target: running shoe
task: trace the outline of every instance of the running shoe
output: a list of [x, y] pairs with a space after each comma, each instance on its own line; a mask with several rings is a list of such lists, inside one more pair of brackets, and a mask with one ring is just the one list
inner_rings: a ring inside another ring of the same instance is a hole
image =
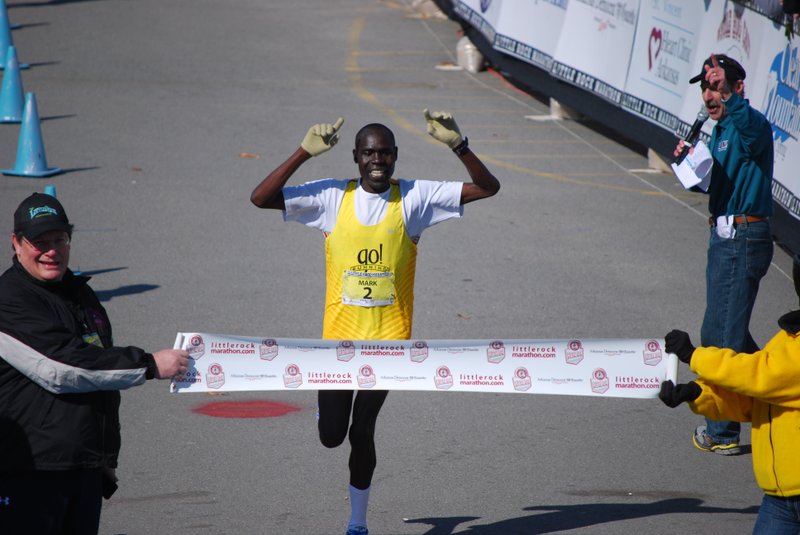
[[738, 455], [742, 452], [738, 443], [723, 444], [715, 442], [706, 432], [706, 426], [698, 426], [695, 430], [693, 437], [693, 443], [695, 447], [702, 451], [715, 453], [720, 455], [731, 456]]
[[366, 527], [362, 526], [354, 526], [356, 527], [352, 527], [347, 530], [346, 535], [368, 535], [368, 530]]

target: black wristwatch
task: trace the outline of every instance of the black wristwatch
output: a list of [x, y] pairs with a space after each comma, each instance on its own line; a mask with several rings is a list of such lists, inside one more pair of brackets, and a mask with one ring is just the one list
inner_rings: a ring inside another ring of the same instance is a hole
[[468, 138], [465, 136], [460, 144], [452, 149], [455, 154], [459, 156], [463, 156], [469, 149]]

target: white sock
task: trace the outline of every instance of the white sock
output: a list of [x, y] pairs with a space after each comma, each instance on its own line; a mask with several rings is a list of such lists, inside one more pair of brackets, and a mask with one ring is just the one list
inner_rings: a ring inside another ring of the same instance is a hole
[[362, 490], [350, 485], [349, 490], [351, 506], [351, 516], [348, 525], [348, 529], [360, 526], [367, 527], [367, 522], [366, 518], [369, 498], [369, 494], [371, 486]]

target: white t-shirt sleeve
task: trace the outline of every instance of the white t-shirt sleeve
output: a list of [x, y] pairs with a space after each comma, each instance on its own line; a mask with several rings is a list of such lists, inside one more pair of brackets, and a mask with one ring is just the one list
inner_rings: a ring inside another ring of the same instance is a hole
[[463, 183], [456, 181], [400, 180], [401, 192], [403, 196], [404, 214], [408, 235], [413, 238], [419, 237], [425, 229], [448, 219], [461, 217], [463, 213], [463, 207], [460, 202]]
[[[463, 213], [463, 207], [460, 203], [462, 183], [451, 181], [405, 180], [400, 179], [400, 184], [406, 229], [410, 238], [418, 238], [426, 228], [449, 219], [461, 217]], [[285, 186], [282, 191], [284, 196], [285, 209], [283, 216], [285, 221], [294, 221], [325, 232], [331, 232], [335, 225], [348, 180], [324, 179], [295, 186]], [[387, 204], [376, 194], [367, 194], [359, 188], [358, 193], [363, 197], [356, 202], [357, 214], [363, 225], [376, 225], [384, 216]], [[383, 196], [388, 198], [388, 193]]]
[[284, 198], [285, 210], [283, 214], [284, 221], [294, 221], [325, 232], [329, 232], [333, 229], [348, 180], [324, 179], [293, 186], [285, 186], [282, 190]]

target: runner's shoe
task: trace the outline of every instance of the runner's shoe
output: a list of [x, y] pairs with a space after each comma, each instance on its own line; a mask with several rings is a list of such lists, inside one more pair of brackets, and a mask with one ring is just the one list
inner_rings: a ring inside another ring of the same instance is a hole
[[738, 443], [723, 444], [715, 442], [707, 433], [706, 426], [698, 426], [695, 430], [692, 441], [695, 447], [702, 451], [715, 453], [721, 455], [730, 456], [739, 455], [741, 451]]
[[366, 527], [362, 526], [355, 526], [357, 527], [352, 527], [347, 530], [346, 535], [368, 535], [368, 530]]

